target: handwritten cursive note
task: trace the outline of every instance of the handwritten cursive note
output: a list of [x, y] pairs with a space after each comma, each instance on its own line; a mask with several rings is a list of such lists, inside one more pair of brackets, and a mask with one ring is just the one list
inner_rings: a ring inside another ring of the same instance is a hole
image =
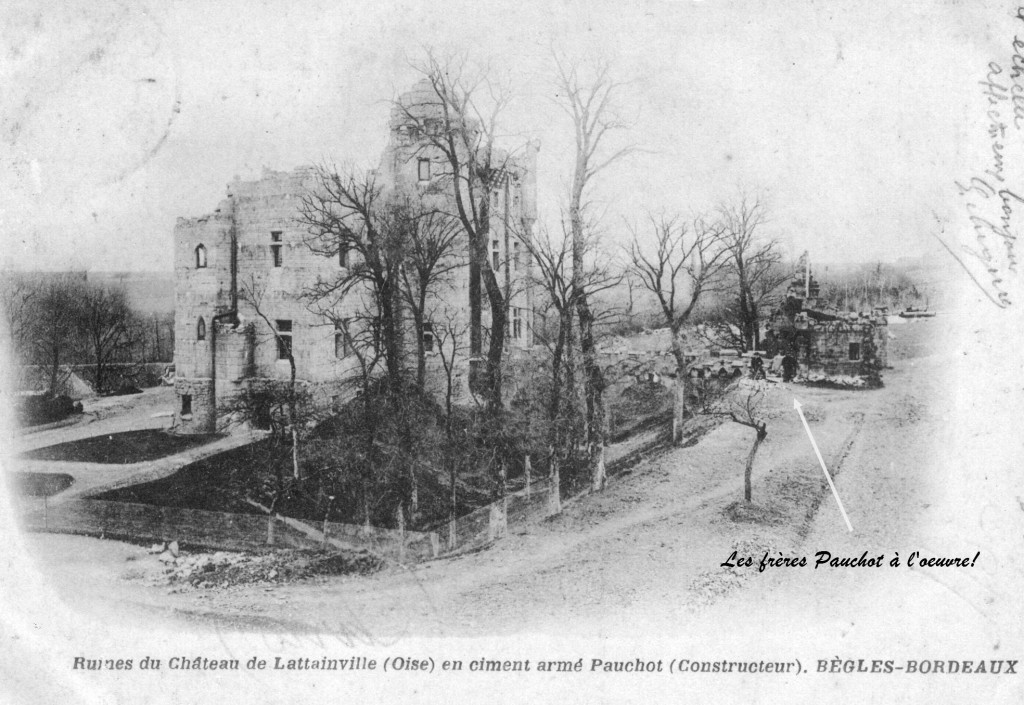
[[[1024, 209], [1024, 184], [1015, 184], [1011, 166], [1012, 146], [1020, 142], [1020, 134], [1024, 126], [1024, 38], [1024, 7], [1018, 7], [1015, 17], [1017, 33], [1013, 37], [1008, 67], [995, 60], [989, 62], [984, 79], [979, 81], [986, 104], [985, 125], [988, 148], [983, 169], [966, 179], [953, 182], [963, 200], [973, 239], [960, 245], [960, 255], [943, 242], [946, 248], [970, 274], [973, 281], [992, 302], [1003, 309], [1013, 303], [1008, 286], [1010, 280], [1015, 279], [1018, 272], [1019, 257], [1016, 248], [1016, 218]], [[986, 275], [977, 278], [974, 274], [979, 264]]]

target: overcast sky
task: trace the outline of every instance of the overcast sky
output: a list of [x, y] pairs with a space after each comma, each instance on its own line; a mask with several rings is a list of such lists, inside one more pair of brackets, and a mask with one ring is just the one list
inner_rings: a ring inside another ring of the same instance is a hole
[[619, 137], [645, 150], [603, 173], [596, 192], [609, 242], [617, 242], [645, 209], [681, 212], [708, 210], [743, 188], [766, 195], [772, 215], [767, 231], [796, 253], [808, 247], [819, 261], [859, 261], [921, 255], [936, 248], [928, 229], [957, 207], [953, 181], [970, 171], [978, 153], [974, 127], [983, 114], [978, 86], [988, 60], [1007, 46], [1009, 5], [972, 3], [658, 2], [376, 2], [187, 2], [117, 3], [91, 0], [40, 9], [38, 2], [17, 3], [4, 22], [2, 153], [0, 219], [4, 239], [0, 267], [170, 270], [174, 218], [208, 213], [224, 195], [228, 180], [325, 160], [373, 167], [385, 142], [388, 101], [417, 78], [411, 66], [426, 46], [464, 50], [510, 75], [518, 99], [506, 118], [510, 146], [538, 137], [542, 218], [555, 223], [571, 161], [569, 124], [553, 103], [551, 46], [571, 55], [607, 57], [627, 84], [618, 95], [632, 128]]

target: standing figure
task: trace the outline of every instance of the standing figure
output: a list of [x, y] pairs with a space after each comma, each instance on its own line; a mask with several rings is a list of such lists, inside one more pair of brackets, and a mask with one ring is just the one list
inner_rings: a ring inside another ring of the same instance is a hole
[[783, 369], [783, 381], [786, 382], [791, 381], [795, 376], [797, 368], [797, 359], [792, 355], [788, 353], [783, 357], [782, 363]]
[[750, 367], [752, 380], [765, 379], [764, 364], [763, 360], [759, 354], [755, 353], [751, 361]]

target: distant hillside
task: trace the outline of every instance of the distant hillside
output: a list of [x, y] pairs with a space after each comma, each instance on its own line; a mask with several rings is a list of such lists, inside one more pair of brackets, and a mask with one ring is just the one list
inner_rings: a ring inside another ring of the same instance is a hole
[[124, 289], [135, 309], [141, 313], [169, 313], [174, 311], [174, 276], [172, 272], [158, 271], [132, 271], [130, 272], [88, 272], [85, 277], [90, 281], [119, 286]]

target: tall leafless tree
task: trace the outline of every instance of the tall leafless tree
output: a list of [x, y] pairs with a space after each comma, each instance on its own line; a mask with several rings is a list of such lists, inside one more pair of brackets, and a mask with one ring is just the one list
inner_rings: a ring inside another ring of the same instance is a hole
[[[583, 243], [585, 260], [581, 260], [580, 270], [575, 268], [574, 253], [577, 249], [572, 232], [566, 229], [560, 238], [552, 238], [543, 230], [525, 246], [532, 259], [534, 285], [544, 292], [547, 306], [554, 312], [557, 322], [553, 334], [553, 340], [540, 339], [551, 350], [551, 385], [547, 405], [547, 414], [549, 426], [548, 441], [550, 452], [550, 474], [557, 481], [560, 461], [574, 444], [570, 431], [572, 422], [575, 399], [573, 376], [574, 319], [579, 309], [577, 304], [580, 296], [593, 296], [613, 286], [620, 280], [600, 258], [591, 239]], [[597, 457], [597, 471], [601, 482], [595, 483], [595, 467], [589, 464], [592, 487], [599, 490], [603, 485], [604, 470], [602, 457]]]
[[[451, 275], [466, 264], [463, 257], [458, 256], [456, 246], [460, 231], [456, 220], [442, 212], [434, 210], [421, 210], [413, 203], [406, 207], [406, 218], [408, 222], [404, 226], [407, 236], [403, 265], [400, 269], [403, 296], [413, 319], [416, 337], [417, 362], [416, 381], [418, 388], [424, 389], [426, 382], [426, 354], [427, 326], [436, 327], [442, 323], [430, 320], [430, 302], [433, 297], [452, 287]], [[434, 330], [433, 337], [439, 341], [438, 333]]]
[[425, 144], [439, 153], [446, 164], [439, 181], [445, 183], [457, 217], [467, 238], [469, 253], [470, 352], [474, 357], [483, 353], [482, 301], [481, 282], [486, 293], [491, 320], [487, 350], [486, 396], [490, 410], [496, 413], [503, 409], [502, 386], [502, 369], [508, 317], [508, 301], [488, 254], [492, 214], [492, 199], [511, 176], [511, 153], [498, 147], [500, 119], [510, 101], [510, 92], [488, 69], [476, 70], [464, 56], [441, 57], [428, 50], [425, 61], [415, 66], [430, 88], [413, 103], [399, 100], [393, 105]]
[[[564, 447], [568, 441], [563, 409], [566, 393], [563, 377], [566, 363], [566, 347], [570, 343], [575, 310], [575, 304], [571, 273], [571, 241], [565, 237], [557, 244], [543, 234], [530, 242], [528, 249], [533, 260], [535, 283], [541, 287], [546, 295], [546, 303], [555, 314], [556, 322], [553, 333], [554, 340], [539, 339], [551, 349], [551, 384], [547, 402], [549, 465], [549, 476], [555, 489], [560, 485], [560, 463], [565, 451]], [[548, 332], [552, 332], [550, 326], [545, 326]], [[570, 395], [569, 404], [573, 401]]]
[[763, 237], [760, 232], [767, 220], [767, 210], [763, 200], [742, 193], [737, 202], [719, 207], [719, 215], [723, 226], [722, 243], [728, 253], [728, 269], [735, 291], [730, 293], [723, 313], [726, 326], [735, 326], [738, 330], [737, 341], [743, 351], [760, 349], [760, 327], [768, 308], [779, 300], [779, 288], [790, 279], [792, 273], [782, 266], [783, 256], [777, 241]]
[[254, 275], [246, 282], [242, 282], [239, 291], [239, 298], [250, 305], [264, 325], [267, 332], [275, 341], [280, 355], [286, 358], [289, 364], [289, 383], [285, 393], [288, 416], [288, 425], [292, 442], [292, 454], [293, 478], [298, 481], [302, 479], [299, 460], [299, 426], [300, 422], [299, 405], [300, 401], [297, 386], [297, 367], [291, 338], [283, 336], [275, 322], [270, 320], [263, 304], [265, 291]]
[[665, 325], [670, 329], [672, 338], [672, 352], [676, 362], [673, 423], [673, 442], [681, 443], [686, 410], [686, 381], [689, 371], [686, 356], [686, 326], [702, 297], [720, 287], [722, 273], [727, 261], [727, 251], [722, 245], [722, 224], [697, 217], [689, 225], [679, 217], [649, 216], [653, 237], [653, 247], [640, 245], [643, 240], [638, 232], [634, 230], [633, 243], [628, 250], [631, 271], [658, 302]]
[[83, 297], [85, 286], [84, 278], [69, 273], [50, 277], [40, 285], [31, 327], [32, 349], [31, 358], [33, 363], [47, 369], [48, 395], [57, 395], [60, 386], [71, 374], [63, 366], [72, 360], [79, 348]]
[[302, 196], [299, 221], [307, 229], [306, 243], [315, 254], [338, 259], [343, 265], [336, 277], [317, 281], [303, 292], [310, 310], [339, 325], [343, 317], [337, 312], [354, 309], [351, 303], [342, 303], [348, 297], [359, 299], [362, 329], [372, 333], [373, 345], [383, 360], [390, 408], [398, 415], [399, 451], [390, 462], [407, 475], [407, 495], [401, 507], [414, 515], [418, 508], [418, 483], [414, 445], [415, 430], [406, 415], [416, 413], [417, 401], [405, 394], [408, 389], [405, 377], [405, 325], [410, 314], [416, 333], [417, 365], [416, 380], [421, 390], [426, 382], [425, 330], [430, 318], [429, 303], [455, 269], [465, 263], [455, 253], [459, 231], [457, 219], [420, 201], [386, 191], [376, 181], [373, 172], [358, 176], [319, 166], [313, 171], [314, 183]]
[[6, 271], [0, 273], [0, 307], [3, 313], [4, 335], [7, 341], [12, 362], [24, 363], [31, 359], [33, 320], [36, 308], [35, 304], [40, 294], [38, 287], [34, 286], [26, 276], [16, 272]]
[[410, 224], [414, 222], [408, 211], [408, 204], [389, 200], [372, 173], [357, 175], [324, 166], [314, 168], [312, 185], [301, 197], [298, 220], [307, 230], [305, 242], [315, 254], [345, 261], [338, 275], [330, 279], [320, 279], [302, 293], [312, 310], [330, 319], [347, 295], [368, 296], [376, 342], [385, 362], [389, 384], [396, 390], [401, 388], [404, 339], [401, 311], [402, 301], [401, 269], [408, 246]]
[[95, 368], [94, 384], [97, 392], [106, 390], [106, 374], [109, 364], [120, 356], [124, 357], [133, 342], [133, 315], [124, 291], [103, 286], [85, 286], [80, 303], [81, 310], [79, 322], [87, 349]]
[[585, 269], [584, 257], [588, 248], [586, 197], [588, 187], [596, 176], [611, 164], [636, 150], [632, 145], [610, 151], [606, 149], [608, 134], [626, 127], [615, 114], [615, 94], [621, 85], [610, 78], [609, 62], [599, 62], [593, 67], [592, 78], [583, 77], [578, 63], [558, 57], [557, 52], [554, 57], [558, 72], [559, 104], [572, 121], [575, 139], [575, 158], [569, 196], [568, 214], [572, 240], [572, 279], [573, 297], [579, 326], [587, 411], [587, 435], [592, 476], [592, 488], [596, 491], [603, 489], [606, 481], [605, 462], [606, 412], [604, 398], [606, 382], [596, 356], [593, 303], [583, 284]]
[[468, 326], [460, 322], [458, 316], [450, 313], [436, 316], [434, 327], [438, 354], [445, 376], [445, 435], [447, 450], [444, 461], [448, 468], [450, 493], [449, 536], [449, 548], [455, 548], [456, 538], [455, 532], [458, 500], [458, 490], [457, 485], [459, 464], [460, 460], [453, 451], [455, 446], [454, 407], [456, 384], [455, 374], [457, 367], [457, 360], [466, 353], [466, 348], [462, 342], [465, 338]]
[[371, 492], [378, 445], [378, 433], [381, 427], [376, 417], [377, 409], [372, 388], [382, 360], [382, 351], [376, 340], [379, 336], [374, 331], [373, 314], [369, 313], [352, 319], [334, 319], [335, 326], [345, 338], [346, 349], [357, 359], [356, 376], [352, 379], [359, 385], [359, 395], [363, 407], [361, 429], [363, 433], [363, 441], [360, 462], [361, 501], [364, 524], [369, 527], [371, 523], [371, 504], [373, 499]]

